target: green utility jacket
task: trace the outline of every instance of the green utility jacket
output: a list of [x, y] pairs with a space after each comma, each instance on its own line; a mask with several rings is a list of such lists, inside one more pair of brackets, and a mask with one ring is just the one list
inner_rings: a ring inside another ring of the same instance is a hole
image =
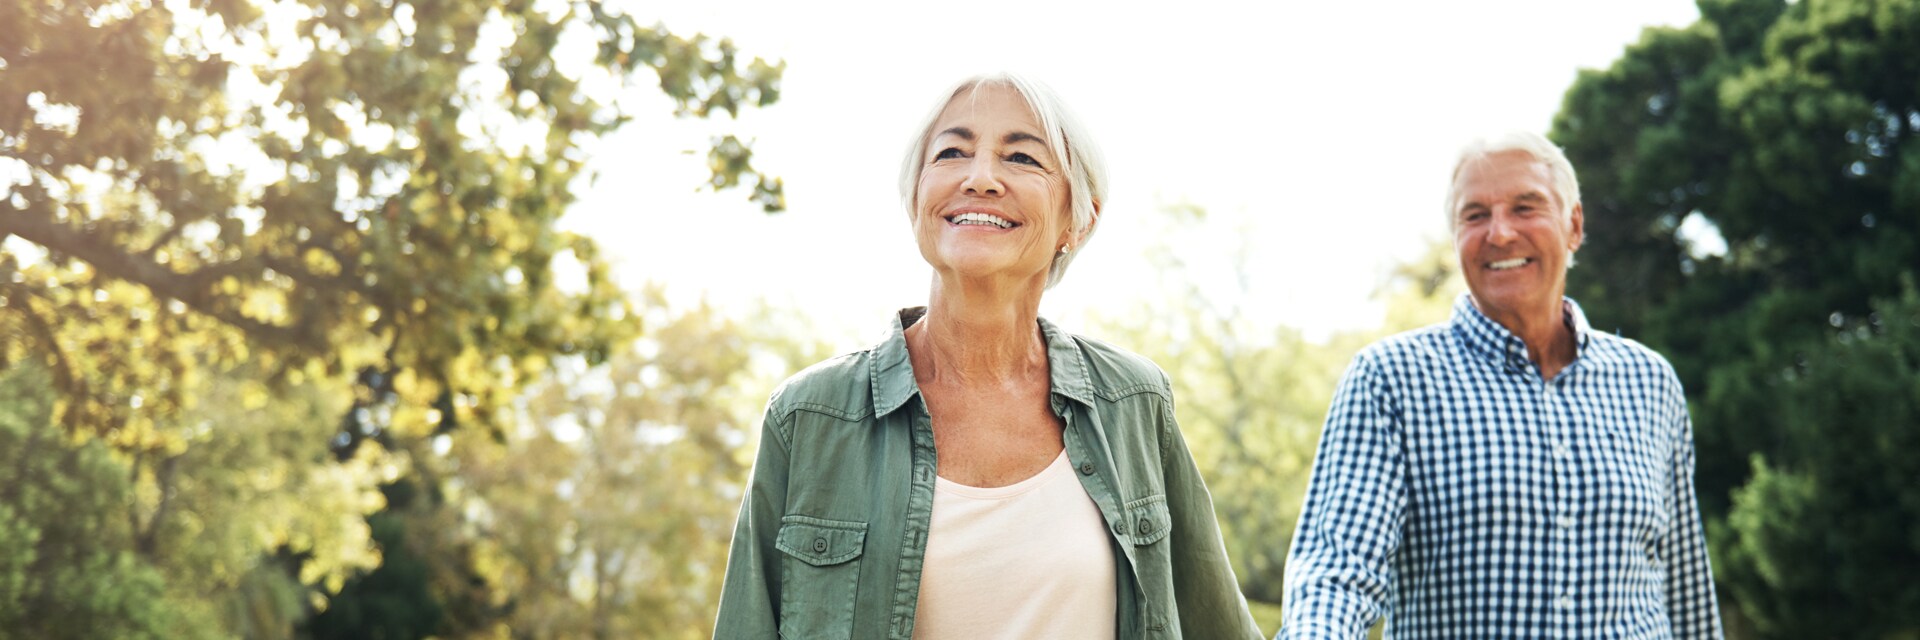
[[[737, 521], [718, 614], [715, 638], [912, 638], [934, 492], [937, 461], [929, 414], [918, 391], [902, 331], [926, 313], [923, 307], [899, 312], [888, 339], [879, 345], [818, 364], [790, 378], [773, 395], [764, 418], [757, 459]], [[1067, 334], [1043, 319], [1039, 324], [1047, 344], [1054, 412], [1064, 421], [1065, 452], [1107, 524], [1116, 564], [1117, 584], [1088, 584], [1089, 589], [1116, 589], [1119, 638], [1260, 638], [1229, 564], [1209, 496], [1176, 423], [1169, 378], [1149, 360], [1094, 340]]]

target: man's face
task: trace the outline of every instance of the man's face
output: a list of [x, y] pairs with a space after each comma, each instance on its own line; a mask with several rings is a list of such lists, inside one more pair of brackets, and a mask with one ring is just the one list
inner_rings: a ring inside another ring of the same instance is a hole
[[1465, 163], [1456, 177], [1452, 207], [1456, 250], [1470, 293], [1484, 314], [1512, 328], [1516, 319], [1530, 323], [1549, 319], [1558, 308], [1565, 289], [1565, 276], [1570, 257], [1583, 239], [1583, 215], [1579, 206], [1563, 216], [1563, 204], [1552, 192], [1550, 166], [1521, 151], [1505, 151]]

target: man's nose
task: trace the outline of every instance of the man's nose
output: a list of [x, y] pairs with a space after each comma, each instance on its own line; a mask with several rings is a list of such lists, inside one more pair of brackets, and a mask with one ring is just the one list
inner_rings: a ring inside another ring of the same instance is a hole
[[1512, 242], [1517, 236], [1510, 213], [1502, 211], [1496, 211], [1491, 217], [1487, 231], [1489, 242], [1497, 246], [1503, 246]]

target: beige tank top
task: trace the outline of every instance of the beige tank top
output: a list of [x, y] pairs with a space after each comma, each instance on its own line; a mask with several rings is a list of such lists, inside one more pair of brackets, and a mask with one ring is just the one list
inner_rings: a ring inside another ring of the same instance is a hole
[[1031, 478], [1006, 487], [977, 488], [937, 478], [930, 527], [921, 579], [914, 635], [917, 640], [997, 638], [1111, 639], [1115, 637], [1116, 579], [1112, 544], [1096, 505], [1081, 486], [1064, 451], [1049, 466]]

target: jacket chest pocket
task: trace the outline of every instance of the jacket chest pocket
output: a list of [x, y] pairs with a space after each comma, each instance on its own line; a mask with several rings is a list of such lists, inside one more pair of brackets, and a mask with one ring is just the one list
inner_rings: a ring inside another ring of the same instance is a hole
[[783, 552], [780, 597], [779, 633], [783, 638], [851, 638], [861, 556], [866, 534], [866, 523], [828, 520], [795, 515], [784, 516], [776, 541], [776, 547]]

